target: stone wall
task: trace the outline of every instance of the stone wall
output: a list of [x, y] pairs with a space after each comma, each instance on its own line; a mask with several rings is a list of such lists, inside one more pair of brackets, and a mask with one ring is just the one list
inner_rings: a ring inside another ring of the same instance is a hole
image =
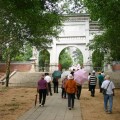
[[120, 72], [106, 72], [104, 73], [110, 75], [111, 80], [114, 82], [116, 88], [120, 88]]

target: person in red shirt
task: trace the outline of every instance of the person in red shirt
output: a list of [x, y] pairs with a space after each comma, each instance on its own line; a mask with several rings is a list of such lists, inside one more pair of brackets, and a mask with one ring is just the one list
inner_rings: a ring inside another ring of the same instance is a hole
[[48, 81], [44, 80], [44, 75], [42, 75], [40, 80], [38, 82], [37, 90], [39, 94], [39, 106], [44, 106], [46, 100], [47, 88], [47, 82]]

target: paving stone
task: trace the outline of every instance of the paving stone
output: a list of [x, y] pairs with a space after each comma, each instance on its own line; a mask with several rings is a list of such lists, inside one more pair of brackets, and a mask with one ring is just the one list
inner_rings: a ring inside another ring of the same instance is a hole
[[53, 96], [47, 96], [46, 103], [44, 107], [41, 106], [41, 108], [37, 103], [36, 107], [31, 108], [31, 109], [18, 119], [19, 120], [82, 120], [81, 115], [80, 105], [80, 101], [76, 99], [75, 100], [75, 105], [73, 109], [69, 110], [67, 106], [67, 99], [62, 99], [61, 96], [61, 89], [59, 89], [59, 93], [54, 93]]

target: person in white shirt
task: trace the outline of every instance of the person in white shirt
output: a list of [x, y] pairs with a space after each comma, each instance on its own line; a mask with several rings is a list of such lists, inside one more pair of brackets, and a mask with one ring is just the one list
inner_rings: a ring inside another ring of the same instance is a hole
[[101, 74], [104, 78], [105, 76], [105, 74], [103, 70], [101, 73]]
[[[104, 94], [104, 107], [105, 111], [109, 113], [109, 114], [112, 113], [113, 100], [114, 92], [115, 87], [113, 82], [110, 80], [110, 76], [108, 74], [107, 76], [106, 74], [105, 79], [102, 84], [101, 88], [103, 89], [107, 89], [106, 94]], [[109, 102], [109, 108], [108, 108], [107, 104], [108, 106], [108, 100]]]
[[48, 85], [47, 95], [49, 95], [49, 92], [52, 97], [51, 83], [52, 80], [50, 76], [49, 77], [49, 73], [45, 73], [45, 75], [44, 79], [47, 81]]

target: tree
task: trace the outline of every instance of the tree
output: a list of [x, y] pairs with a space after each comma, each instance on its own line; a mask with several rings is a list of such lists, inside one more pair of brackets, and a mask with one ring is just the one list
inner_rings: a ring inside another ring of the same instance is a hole
[[[22, 49], [19, 49], [19, 52], [15, 53], [15, 51], [13, 51], [13, 52], [11, 51], [12, 52], [12, 57], [11, 58], [12, 61], [29, 61], [32, 56], [32, 46], [28, 43], [26, 45], [24, 45], [24, 47]], [[6, 48], [4, 48], [2, 47], [3, 49], [2, 49], [2, 58], [1, 59], [2, 61], [5, 61], [7, 56], [7, 53], [6, 53]], [[13, 50], [13, 47], [12, 47]], [[17, 45], [17, 46], [19, 46]], [[19, 48], [19, 47], [18, 47]], [[15, 49], [16, 50], [16, 49]], [[15, 53], [15, 54], [14, 53]], [[14, 55], [14, 56], [13, 56]]]
[[74, 62], [75, 60], [77, 65], [78, 64], [83, 65], [83, 56], [80, 50], [78, 49], [77, 49], [74, 51], [73, 52], [74, 56], [73, 54]]
[[104, 54], [98, 50], [97, 50], [95, 51], [94, 51], [92, 55], [92, 59], [93, 67], [96, 68], [102, 68], [103, 67], [104, 59]]
[[[7, 66], [6, 73], [6, 86], [8, 86], [9, 80], [10, 69], [9, 71], [10, 64], [10, 60], [11, 62], [13, 56], [16, 55], [22, 51], [21, 49], [25, 47], [23, 46], [27, 43], [29, 43], [36, 47], [40, 49], [41, 48], [47, 47], [52, 41], [52, 38], [57, 36], [60, 31], [61, 21], [62, 23], [63, 18], [58, 12], [55, 6], [57, 5], [54, 3], [58, 1], [56, 0], [50, 0], [52, 1], [44, 0], [31, 0], [33, 1], [27, 0], [1, 0], [0, 3], [0, 44], [2, 44], [2, 46], [0, 47], [6, 48], [7, 54], [6, 61]], [[8, 47], [6, 46], [7, 44], [8, 46]]]
[[72, 67], [72, 62], [73, 64], [72, 59], [70, 55], [66, 50], [65, 48], [63, 51], [62, 49], [62, 51], [59, 58], [59, 62], [62, 66], [62, 69], [68, 69], [71, 65]]
[[44, 68], [49, 66], [50, 60], [50, 56], [49, 52], [45, 49], [44, 49], [40, 51], [39, 58], [39, 67], [42, 67], [42, 71], [44, 71]]
[[85, 13], [86, 9], [84, 6], [84, 4], [83, 0], [62, 0], [62, 2], [60, 1], [59, 0], [58, 5], [62, 14], [68, 14], [81, 13]]
[[120, 33], [119, 35], [120, 27], [120, 6], [120, 1], [116, 0], [111, 0], [107, 1], [103, 0], [93, 0], [95, 1], [88, 0], [84, 0], [85, 4], [88, 8], [88, 11], [90, 15], [92, 20], [96, 20], [100, 23], [102, 28], [103, 28], [104, 32], [104, 34], [100, 35], [95, 37], [94, 44], [94, 48], [91, 48], [95, 50], [98, 46], [99, 49], [104, 49], [106, 53], [109, 52], [109, 53], [112, 58], [112, 60], [120, 60], [120, 56], [118, 52], [119, 50], [120, 52]]

